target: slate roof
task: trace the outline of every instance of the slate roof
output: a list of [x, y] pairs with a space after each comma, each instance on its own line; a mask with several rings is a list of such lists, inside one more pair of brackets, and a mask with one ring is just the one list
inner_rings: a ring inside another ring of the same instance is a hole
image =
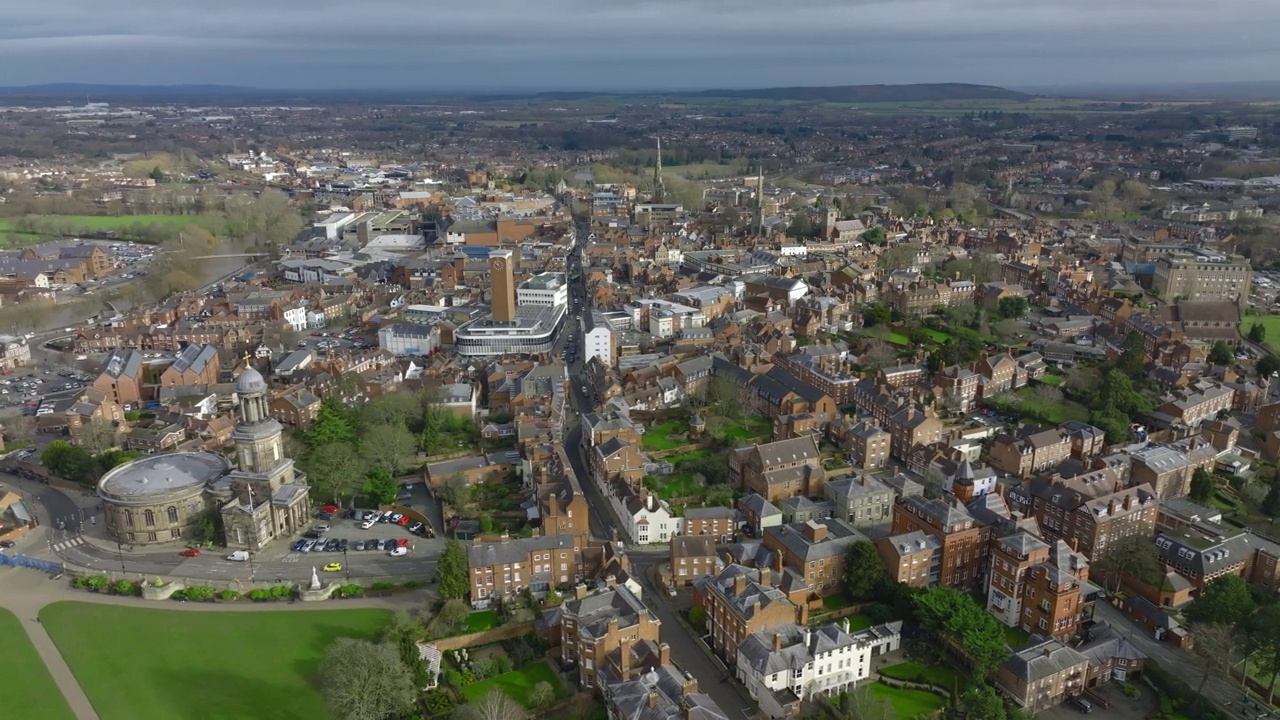
[[1026, 646], [1014, 653], [1004, 665], [1014, 676], [1028, 683], [1038, 681], [1069, 670], [1080, 665], [1088, 663], [1088, 658], [1072, 648], [1055, 639], [1047, 639], [1033, 635]]

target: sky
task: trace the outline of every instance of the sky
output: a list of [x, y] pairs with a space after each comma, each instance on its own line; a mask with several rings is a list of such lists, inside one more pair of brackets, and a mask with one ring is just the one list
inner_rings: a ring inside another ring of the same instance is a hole
[[340, 88], [467, 90], [484, 91], [689, 89], [942, 82], [966, 82], [1027, 89], [1098, 84], [1197, 83], [1280, 80], [1280, 0], [450, 0], [2, 0], [0, 12], [0, 86], [68, 82], [153, 85], [210, 83], [269, 88], [323, 89]]

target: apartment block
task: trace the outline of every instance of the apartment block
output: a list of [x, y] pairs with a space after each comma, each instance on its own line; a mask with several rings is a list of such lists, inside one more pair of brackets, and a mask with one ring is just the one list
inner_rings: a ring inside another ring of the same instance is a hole
[[632, 665], [632, 645], [648, 641], [656, 646], [659, 642], [661, 623], [627, 587], [607, 584], [593, 591], [581, 584], [576, 587], [575, 599], [564, 601], [560, 610], [561, 633], [563, 658], [566, 662], [576, 664], [580, 687], [595, 687], [600, 670], [610, 666], [614, 667], [614, 674], [624, 680], [633, 679], [641, 669]]
[[995, 687], [1019, 706], [1029, 712], [1036, 712], [1062, 702], [1070, 695], [1078, 694], [1085, 688], [1089, 667], [1089, 658], [1057, 639], [1034, 636], [1027, 645], [1018, 651], [996, 670]]
[[671, 572], [669, 583], [671, 587], [684, 587], [703, 577], [717, 574], [722, 564], [717, 555], [715, 538], [707, 536], [679, 535], [670, 539], [669, 559]]
[[1179, 298], [1195, 301], [1216, 300], [1238, 300], [1248, 296], [1252, 274], [1249, 260], [1240, 256], [1206, 252], [1200, 255], [1172, 253], [1156, 258], [1152, 288], [1161, 299], [1169, 301]]
[[954, 500], [928, 499], [922, 496], [900, 497], [893, 508], [892, 534], [897, 535], [918, 531], [934, 537], [941, 546], [939, 584], [956, 589], [969, 590], [981, 587], [987, 558], [990, 528], [979, 525], [965, 507]]
[[914, 587], [928, 587], [938, 584], [941, 574], [942, 552], [942, 543], [936, 536], [916, 530], [879, 539], [876, 543], [876, 547], [887, 575], [898, 582]]
[[769, 628], [792, 623], [807, 623], [807, 608], [793, 604], [782, 591], [761, 582], [759, 572], [737, 564], [728, 566], [716, 576], [704, 577], [694, 582], [694, 604], [704, 609], [712, 648], [724, 658], [736, 658], [739, 645], [751, 635]]

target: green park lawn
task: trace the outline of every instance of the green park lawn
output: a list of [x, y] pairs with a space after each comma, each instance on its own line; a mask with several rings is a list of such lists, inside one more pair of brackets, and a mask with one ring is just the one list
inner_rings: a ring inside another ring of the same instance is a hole
[[936, 342], [943, 343], [953, 338], [953, 336], [947, 333], [926, 327], [923, 332]]
[[771, 436], [773, 428], [771, 423], [766, 419], [756, 418], [742, 420], [726, 423], [722, 429], [724, 435], [740, 440], [763, 438], [767, 438]]
[[6, 707], [26, 720], [72, 720], [75, 716], [28, 638], [17, 617], [7, 610], [0, 609], [0, 646], [5, 649], [4, 671], [0, 673], [0, 706]]
[[529, 695], [535, 685], [540, 682], [548, 682], [556, 692], [558, 698], [563, 692], [563, 687], [555, 671], [545, 662], [538, 662], [523, 669], [502, 674], [465, 687], [461, 690], [467, 702], [476, 702], [492, 689], [497, 688], [524, 706], [529, 707]]
[[465, 624], [465, 632], [470, 633], [479, 632], [498, 627], [498, 619], [494, 610], [481, 610], [470, 613], [467, 618]]
[[314, 681], [325, 648], [338, 637], [373, 638], [391, 621], [389, 610], [347, 610], [276, 612], [190, 612], [60, 601], [42, 609], [40, 619], [103, 720], [147, 718], [178, 718], [233, 719], [248, 718], [295, 719], [324, 717], [327, 709]]
[[963, 685], [963, 679], [953, 670], [946, 668], [919, 664], [914, 662], [907, 661], [885, 667], [878, 670], [881, 675], [894, 679], [915, 682], [926, 682], [945, 690], [949, 692], [953, 688], [960, 689]]
[[1241, 327], [1241, 335], [1245, 334], [1254, 323], [1258, 323], [1262, 325], [1265, 331], [1264, 344], [1274, 352], [1280, 353], [1280, 315], [1249, 315], [1244, 318]]
[[845, 618], [849, 624], [848, 632], [856, 632], [870, 628], [872, 625], [872, 619], [866, 615], [859, 614]]
[[673, 420], [660, 424], [646, 431], [642, 438], [642, 445], [645, 450], [667, 450], [688, 444], [687, 440], [669, 438], [671, 434], [687, 432], [687, 425]]
[[893, 717], [908, 720], [915, 718], [920, 715], [931, 715], [941, 709], [946, 704], [944, 698], [931, 692], [918, 690], [893, 688], [883, 683], [876, 682], [868, 685], [871, 696], [878, 701], [887, 700], [893, 709]]

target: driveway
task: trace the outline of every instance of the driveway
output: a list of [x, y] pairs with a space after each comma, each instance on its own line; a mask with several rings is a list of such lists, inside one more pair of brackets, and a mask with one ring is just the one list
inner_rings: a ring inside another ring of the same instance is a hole
[[1137, 698], [1128, 698], [1114, 686], [1104, 686], [1104, 691], [1112, 700], [1112, 707], [1104, 708], [1095, 703], [1093, 711], [1086, 715], [1062, 702], [1039, 713], [1035, 716], [1041, 720], [1081, 720], [1086, 717], [1090, 720], [1129, 720], [1147, 717], [1150, 712], [1158, 706], [1158, 702], [1152, 690], [1144, 685], [1134, 685], [1141, 691]]

